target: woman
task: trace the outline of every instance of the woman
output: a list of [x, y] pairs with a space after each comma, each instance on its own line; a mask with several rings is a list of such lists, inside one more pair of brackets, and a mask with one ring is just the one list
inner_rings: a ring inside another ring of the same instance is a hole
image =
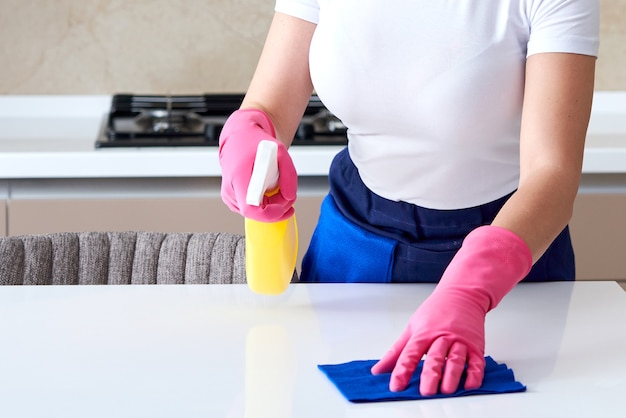
[[[325, 105], [348, 127], [349, 146], [335, 157], [329, 174], [330, 192], [323, 203], [320, 218], [302, 267], [303, 281], [439, 282], [433, 293], [416, 311], [400, 338], [372, 369], [373, 374], [391, 372], [390, 390], [403, 391], [422, 356], [426, 356], [420, 380], [420, 394], [454, 393], [466, 369], [465, 389], [480, 387], [484, 370], [484, 316], [521, 280], [574, 280], [574, 258], [567, 227], [580, 179], [585, 138], [593, 93], [594, 71], [598, 47], [598, 0], [407, 1], [381, 2], [306, 0], [277, 0], [275, 14], [259, 64], [240, 110], [231, 115], [220, 138], [220, 160], [223, 172], [222, 197], [232, 210], [261, 221], [275, 221], [291, 216], [297, 188], [297, 174], [287, 151], [314, 87]], [[257, 143], [264, 138], [279, 142], [280, 193], [267, 199], [259, 209], [244, 203]]]

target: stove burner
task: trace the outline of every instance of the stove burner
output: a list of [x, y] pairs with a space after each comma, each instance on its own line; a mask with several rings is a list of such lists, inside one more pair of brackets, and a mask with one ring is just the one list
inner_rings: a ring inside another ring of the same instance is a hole
[[[228, 116], [238, 109], [243, 99], [243, 94], [221, 94], [190, 96], [154, 96], [119, 94], [113, 96], [111, 110], [105, 117], [95, 147], [182, 146], [217, 146], [221, 130]], [[325, 108], [317, 96], [313, 95], [295, 135], [292, 145], [347, 145], [346, 128], [341, 121]]]

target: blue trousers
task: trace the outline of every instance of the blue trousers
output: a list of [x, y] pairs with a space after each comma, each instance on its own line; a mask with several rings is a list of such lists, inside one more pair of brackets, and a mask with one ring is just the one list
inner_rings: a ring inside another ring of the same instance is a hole
[[[479, 226], [490, 224], [512, 193], [497, 200], [480, 206], [456, 210], [433, 210], [408, 203], [391, 201], [373, 193], [364, 185], [345, 148], [334, 159], [329, 172], [330, 191], [322, 203], [319, 220], [302, 264], [300, 281], [309, 282], [423, 282], [434, 283], [438, 281], [468, 233]], [[524, 281], [541, 281], [574, 280], [575, 276], [574, 254], [567, 226], [559, 235], [540, 259], [536, 262]]]

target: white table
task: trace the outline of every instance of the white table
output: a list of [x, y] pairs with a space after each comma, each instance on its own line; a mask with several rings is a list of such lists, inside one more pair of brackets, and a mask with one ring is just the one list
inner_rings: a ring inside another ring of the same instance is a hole
[[487, 354], [509, 365], [529, 390], [523, 393], [373, 404], [349, 404], [317, 368], [317, 364], [379, 358], [400, 333], [411, 313], [433, 288], [429, 285], [291, 285], [286, 293], [275, 298], [253, 295], [245, 285], [0, 287], [0, 417], [201, 417], [205, 418], [364, 417], [488, 418], [493, 417], [626, 417], [626, 292], [613, 282], [521, 284], [487, 318]]

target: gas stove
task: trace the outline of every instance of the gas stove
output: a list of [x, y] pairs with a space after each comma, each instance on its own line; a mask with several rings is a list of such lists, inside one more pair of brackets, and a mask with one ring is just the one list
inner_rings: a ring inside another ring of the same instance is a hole
[[[243, 94], [167, 95], [145, 95], [117, 94], [113, 96], [110, 111], [105, 115], [95, 144], [96, 148], [123, 147], [218, 146], [220, 132], [228, 116], [239, 108], [244, 96]], [[347, 145], [346, 129], [339, 119], [326, 109], [317, 96], [312, 95], [295, 136], [292, 145], [314, 146], [319, 145]]]

